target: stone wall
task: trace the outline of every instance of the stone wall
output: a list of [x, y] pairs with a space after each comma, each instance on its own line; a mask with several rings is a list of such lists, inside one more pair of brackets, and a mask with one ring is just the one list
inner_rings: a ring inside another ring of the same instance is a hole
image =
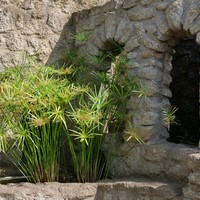
[[[101, 1], [93, 0], [88, 1], [84, 0], [78, 1], [74, 0], [10, 0], [0, 0], [0, 50], [1, 48], [0, 57], [0, 69], [17, 64], [21, 64], [24, 60], [25, 55], [28, 54], [35, 56], [37, 60], [41, 63], [46, 63], [51, 53], [58, 41], [60, 37], [63, 30], [64, 25], [68, 22], [72, 14], [77, 11], [85, 9], [89, 7], [104, 4], [107, 0], [99, 0]], [[66, 42], [67, 38], [70, 39], [70, 35], [65, 35], [62, 40], [62, 45], [65, 50], [69, 48], [69, 40]]]
[[[199, 199], [199, 189], [198, 185], [199, 177], [199, 172], [198, 168], [199, 164], [199, 150], [181, 145], [171, 144], [165, 141], [169, 135], [167, 131], [167, 126], [164, 122], [163, 117], [163, 109], [171, 107], [168, 98], [172, 97], [169, 87], [171, 80], [170, 72], [172, 68], [171, 62], [173, 49], [182, 37], [189, 36], [196, 37], [196, 41], [200, 44], [200, 27], [199, 23], [200, 5], [199, 0], [124, 0], [110, 1], [103, 6], [81, 11], [71, 15], [73, 11], [77, 11], [83, 8], [74, 3], [65, 3], [61, 4], [46, 0], [40, 1], [32, 1], [30, 0], [20, 1], [2, 0], [0, 4], [0, 68], [5, 67], [23, 62], [23, 56], [26, 52], [36, 56], [39, 61], [43, 63], [53, 63], [58, 62], [63, 52], [75, 47], [80, 55], [92, 54], [96, 55], [101, 51], [107, 51], [112, 45], [113, 40], [123, 46], [128, 56], [129, 74], [138, 76], [144, 88], [146, 87], [148, 92], [145, 97], [139, 101], [137, 97], [132, 97], [127, 107], [127, 111], [132, 115], [132, 123], [140, 129], [139, 133], [146, 143], [145, 145], [137, 145], [132, 142], [123, 142], [113, 150], [114, 162], [112, 168], [112, 177], [144, 176], [153, 179], [166, 180], [184, 184], [184, 188], [183, 192], [185, 199]], [[81, 33], [82, 31], [91, 33], [84, 43], [72, 40], [71, 33]], [[135, 105], [140, 107], [135, 114]]]

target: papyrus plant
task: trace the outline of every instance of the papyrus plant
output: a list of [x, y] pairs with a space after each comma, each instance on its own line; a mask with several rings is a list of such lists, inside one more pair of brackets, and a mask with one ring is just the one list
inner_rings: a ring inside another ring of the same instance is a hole
[[74, 99], [77, 95], [83, 91], [81, 87], [76, 87], [67, 80], [66, 76], [71, 72], [70, 67], [66, 69], [62, 68], [58, 70], [53, 67], [42, 66], [42, 67], [30, 67], [16, 67], [5, 69], [5, 71], [0, 74], [0, 109], [0, 150], [5, 153], [9, 150], [11, 157], [11, 159], [23, 174], [31, 181], [35, 182], [58, 181], [59, 176], [60, 150], [62, 143], [61, 138], [66, 128], [65, 117], [65, 112], [70, 101]]

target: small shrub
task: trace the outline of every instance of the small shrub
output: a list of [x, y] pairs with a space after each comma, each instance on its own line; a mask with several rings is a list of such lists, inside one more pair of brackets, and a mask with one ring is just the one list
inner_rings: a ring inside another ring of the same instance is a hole
[[69, 70], [56, 70], [55, 67], [45, 67], [16, 67], [6, 69], [4, 73], [0, 74], [1, 85], [0, 86], [0, 109], [1, 129], [0, 135], [3, 140], [1, 140], [0, 151], [6, 152], [7, 149], [10, 149], [12, 157], [11, 159], [23, 174], [31, 181], [35, 182], [58, 181], [59, 176], [60, 150], [62, 144], [61, 137], [64, 131], [65, 113], [66, 107], [79, 93], [79, 88], [69, 83], [68, 79], [62, 79], [60, 74], [67, 73], [68, 75]]

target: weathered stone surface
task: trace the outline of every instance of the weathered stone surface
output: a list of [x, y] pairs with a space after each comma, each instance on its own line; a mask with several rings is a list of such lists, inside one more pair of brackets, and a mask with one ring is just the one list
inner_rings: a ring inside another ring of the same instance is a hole
[[11, 32], [13, 33], [8, 34], [6, 39], [7, 43], [7, 48], [12, 51], [14, 51], [23, 50], [27, 45], [26, 40], [21, 34], [16, 32]]
[[[200, 173], [191, 173], [188, 178], [190, 183], [193, 184], [200, 185]], [[200, 188], [199, 191], [200, 193]]]
[[196, 41], [200, 46], [200, 32], [199, 32], [196, 37]]
[[137, 6], [129, 10], [128, 11], [128, 15], [130, 19], [130, 20], [135, 21], [145, 20], [150, 19], [153, 17], [154, 13], [154, 9], [151, 7], [147, 7], [147, 8], [145, 7]]
[[186, 11], [185, 20], [184, 19], [183, 29], [186, 31], [188, 31], [192, 25], [194, 25], [196, 22], [196, 20], [198, 16], [200, 13], [200, 2], [198, 1], [194, 2], [196, 1], [189, 1], [192, 2], [188, 5], [187, 3]]
[[66, 184], [56, 183], [32, 184], [26, 183], [6, 185], [0, 185], [0, 199], [17, 199], [15, 200], [23, 199], [27, 199], [31, 200], [38, 199], [57, 199], [64, 200], [62, 199], [75, 200], [92, 200], [96, 199], [109, 200], [117, 199], [124, 200], [138, 200], [142, 199], [155, 200], [163, 200], [174, 199], [181, 195], [180, 186], [179, 184], [175, 184], [170, 182], [168, 183], [153, 181], [149, 179], [124, 179], [117, 181], [113, 180], [107, 181], [102, 181], [98, 183], [87, 183], [83, 184], [75, 183]]
[[58, 9], [56, 8], [54, 9], [50, 11], [49, 10], [47, 24], [49, 25], [54, 32], [58, 32], [62, 31], [63, 27], [65, 23], [66, 20], [67, 22], [66, 16]]
[[189, 168], [193, 170], [193, 172], [200, 172], [200, 167], [199, 169], [200, 163], [200, 153], [196, 153], [198, 154], [192, 154], [188, 157], [187, 164]]
[[156, 37], [151, 37], [151, 36], [146, 34], [143, 38], [144, 40], [143, 39], [144, 44], [147, 48], [155, 50], [159, 52], [166, 52], [168, 49], [168, 44], [160, 41], [155, 38]]
[[164, 73], [163, 76], [163, 83], [165, 86], [169, 86], [172, 81], [172, 78], [169, 73]]
[[140, 0], [140, 1], [143, 6], [149, 6], [151, 3], [155, 1], [156, 0]]
[[123, 6], [124, 9], [128, 9], [133, 7], [137, 5], [139, 1], [140, 0], [125, 0]]
[[106, 19], [105, 22], [105, 36], [107, 40], [111, 40], [115, 38], [114, 37], [116, 33], [117, 28], [116, 13], [113, 12], [108, 14]]
[[159, 31], [165, 35], [170, 35], [170, 30], [169, 25], [167, 21], [166, 16], [163, 14], [157, 14], [155, 18], [155, 21]]
[[171, 1], [166, 1], [168, 2], [163, 2], [159, 3], [156, 7], [157, 10], [161, 11], [165, 11], [168, 7], [170, 5]]
[[198, 192], [194, 190], [193, 191], [191, 187], [186, 187], [188, 188], [183, 188], [183, 193], [185, 198], [186, 196], [186, 200], [187, 199], [191, 200], [189, 199], [194, 200], [199, 200], [200, 198], [200, 194], [199, 190]]
[[21, 6], [22, 8], [26, 10], [30, 10], [34, 9], [34, 5], [32, 1], [30, 0], [27, 0], [23, 1], [23, 2]]
[[147, 26], [147, 30], [146, 28], [146, 24], [145, 24], [140, 23], [136, 24], [136, 27], [137, 33], [140, 39], [144, 45], [146, 47], [153, 50], [160, 52], [164, 52], [168, 50], [168, 44], [164, 42], [158, 40], [153, 34], [154, 32], [156, 35], [156, 31], [153, 31], [152, 33], [152, 26], [154, 30], [155, 26], [151, 25]]
[[170, 29], [174, 31], [180, 30], [183, 23], [183, 17], [182, 19], [183, 13], [183, 0], [177, 0], [175, 1], [168, 7], [166, 11], [166, 15]]
[[130, 37], [131, 36], [133, 36], [135, 31], [135, 27], [133, 23], [128, 19], [122, 19], [119, 23], [117, 27], [116, 35], [115, 36], [115, 40], [121, 42], [119, 43], [123, 43], [127, 41]]
[[133, 37], [127, 41], [125, 45], [125, 50], [128, 52], [132, 51], [137, 47], [140, 45], [137, 37]]
[[138, 68], [134, 70], [135, 75], [141, 78], [149, 80], [153, 80], [157, 82], [161, 82], [162, 81], [162, 77], [163, 73], [161, 69], [159, 67], [149, 66], [148, 67], [144, 67]]
[[[200, 45], [200, 31], [199, 0], [193, 0], [189, 1], [183, 0], [125, 0], [124, 2], [120, 0], [110, 1], [104, 6], [77, 13], [71, 16], [72, 12], [82, 9], [85, 1], [80, 1], [82, 5], [67, 3], [48, 1], [44, 0], [40, 1], [34, 1], [26, 0], [17, 2], [13, 0], [0, 0], [0, 68], [16, 64], [21, 62], [24, 50], [30, 53], [37, 51], [41, 62], [46, 62], [49, 56], [54, 61], [67, 49], [74, 47], [75, 42], [70, 40], [70, 34], [88, 30], [90, 35], [84, 44], [76, 46], [79, 53], [86, 54], [86, 52], [95, 54], [100, 50], [106, 51], [110, 49], [112, 39], [120, 44], [125, 45], [125, 50], [128, 54], [128, 58], [129, 76], [138, 75], [145, 92], [147, 92], [147, 97], [143, 99], [131, 98], [127, 108], [133, 117], [132, 121], [140, 128], [139, 136], [145, 140], [149, 144], [144, 147], [135, 144], [135, 140], [128, 143], [123, 143], [116, 147], [116, 155], [121, 155], [114, 160], [116, 166], [112, 167], [113, 177], [138, 175], [149, 176], [149, 177], [188, 183], [184, 192], [185, 200], [193, 200], [199, 198], [199, 189], [194, 185], [199, 185], [199, 161], [198, 154], [190, 155], [194, 149], [168, 143], [163, 144], [160, 138], [167, 138], [168, 134], [163, 119], [162, 108], [169, 108], [170, 106], [168, 98], [171, 94], [169, 87], [171, 80], [170, 72], [172, 68], [171, 60], [173, 47], [179, 42], [179, 37], [185, 35], [184, 31], [188, 31], [186, 35], [196, 35], [196, 40]], [[85, 186], [71, 186], [67, 189], [59, 184], [55, 186], [46, 184], [45, 187], [51, 190], [50, 192], [40, 185], [39, 190], [35, 188], [31, 191], [25, 185], [17, 186], [18, 190], [15, 190], [13, 185], [9, 192], [5, 193], [5, 186], [0, 186], [0, 190], [3, 187], [4, 193], [0, 194], [0, 198], [10, 198], [19, 199], [17, 191], [20, 191], [24, 199], [28, 198], [53, 199], [85, 199], [89, 200], [96, 198], [108, 200], [113, 199], [131, 199], [138, 200], [142, 199], [153, 200], [163, 200], [164, 197], [169, 200], [180, 200], [184, 199], [179, 192], [179, 196], [168, 195], [167, 191], [151, 192], [155, 189], [146, 185], [139, 190], [140, 183], [131, 185], [123, 183], [124, 184], [113, 184], [101, 185], [102, 189], [97, 191], [97, 186], [95, 183], [90, 190]], [[88, 196], [81, 192], [79, 197], [76, 197], [77, 191], [81, 191], [86, 189]], [[138, 113], [134, 110], [139, 100], [140, 101]], [[5, 173], [4, 169], [1, 166], [0, 173]], [[112, 188], [111, 193], [105, 188]], [[128, 135], [123, 135], [125, 140]], [[155, 144], [155, 146], [147, 146], [151, 144]], [[74, 192], [73, 187], [77, 190]], [[190, 174], [193, 170], [194, 174]], [[56, 188], [56, 192], [52, 191]]]
[[13, 25], [12, 16], [9, 9], [7, 8], [0, 8], [0, 33], [6, 32], [11, 30], [13, 29]]
[[159, 40], [162, 41], [166, 41], [170, 38], [169, 37], [161, 33], [158, 29], [155, 23], [153, 22], [145, 26], [145, 31], [146, 29], [147, 33], [153, 37], [154, 37]]

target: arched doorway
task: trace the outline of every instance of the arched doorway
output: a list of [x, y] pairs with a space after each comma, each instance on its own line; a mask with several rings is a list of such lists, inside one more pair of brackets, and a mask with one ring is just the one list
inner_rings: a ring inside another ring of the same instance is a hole
[[171, 72], [172, 80], [170, 87], [172, 93], [172, 97], [170, 100], [171, 106], [178, 108], [176, 115], [176, 122], [170, 126], [170, 136], [169, 141], [171, 142], [189, 144], [193, 145], [197, 145], [199, 141], [199, 125], [200, 127], [199, 118], [199, 82], [200, 78], [199, 74], [200, 64], [200, 47], [195, 41], [195, 39], [191, 38], [184, 38], [174, 49], [172, 64], [173, 68]]

